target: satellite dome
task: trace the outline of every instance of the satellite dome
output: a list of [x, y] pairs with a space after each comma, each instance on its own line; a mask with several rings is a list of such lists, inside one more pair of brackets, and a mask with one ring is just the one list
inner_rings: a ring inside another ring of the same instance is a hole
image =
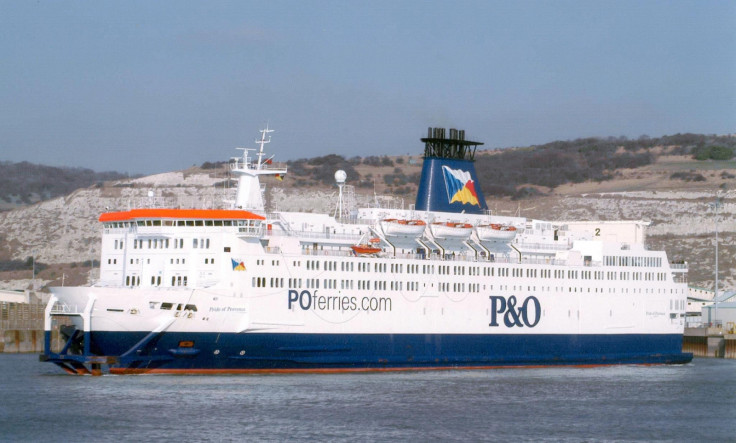
[[346, 172], [343, 170], [338, 170], [337, 172], [336, 170], [334, 177], [335, 177], [335, 181], [339, 184], [345, 183], [347, 176]]

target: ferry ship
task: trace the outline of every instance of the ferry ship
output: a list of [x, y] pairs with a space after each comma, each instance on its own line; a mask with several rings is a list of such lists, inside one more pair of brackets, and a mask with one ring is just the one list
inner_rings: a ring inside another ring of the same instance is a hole
[[[474, 161], [479, 142], [466, 140], [464, 131], [430, 128], [424, 142], [423, 170], [415, 204], [407, 208], [349, 208], [341, 198], [347, 175], [341, 170], [334, 175], [341, 195], [334, 215], [290, 212], [265, 212], [261, 176], [284, 177], [288, 168], [275, 165], [265, 151], [273, 130], [265, 129], [254, 148], [231, 160], [230, 171], [237, 180], [237, 196], [224, 209], [142, 208], [103, 213], [100, 280], [86, 287], [54, 287], [45, 314], [45, 351], [40, 358], [74, 374], [205, 373], [374, 371], [566, 365], [673, 364], [689, 362], [693, 355], [681, 352], [687, 289], [687, 264], [670, 262], [665, 252], [649, 250], [645, 245], [647, 221], [550, 221], [498, 215], [489, 211], [477, 178]], [[51, 331], [61, 323], [65, 344], [57, 351], [51, 349]]]

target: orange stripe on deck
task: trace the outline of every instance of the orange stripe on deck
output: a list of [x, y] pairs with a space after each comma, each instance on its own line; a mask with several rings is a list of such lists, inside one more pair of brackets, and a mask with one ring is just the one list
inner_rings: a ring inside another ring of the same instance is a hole
[[263, 220], [266, 218], [248, 211], [240, 210], [227, 210], [213, 209], [209, 210], [201, 209], [134, 209], [127, 211], [104, 213], [100, 215], [99, 222], [124, 221], [136, 219], [151, 219], [155, 218], [162, 219], [217, 219], [230, 220], [234, 219], [257, 220]]

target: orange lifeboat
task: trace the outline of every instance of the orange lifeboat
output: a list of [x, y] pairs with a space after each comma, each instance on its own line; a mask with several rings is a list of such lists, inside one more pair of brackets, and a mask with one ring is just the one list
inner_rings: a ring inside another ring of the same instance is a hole
[[358, 245], [354, 245], [350, 247], [356, 255], [365, 255], [376, 254], [382, 251], [382, 249], [374, 246], [370, 244], [362, 244]]

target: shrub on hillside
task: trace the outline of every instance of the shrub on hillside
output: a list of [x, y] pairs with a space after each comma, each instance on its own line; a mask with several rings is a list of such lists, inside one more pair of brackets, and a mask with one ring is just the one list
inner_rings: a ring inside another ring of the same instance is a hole
[[688, 182], [699, 182], [706, 181], [706, 178], [701, 174], [694, 171], [682, 171], [671, 174], [670, 179], [679, 179]]
[[543, 195], [544, 194], [537, 189], [532, 187], [522, 187], [516, 191], [512, 196], [512, 200], [516, 200]]
[[[20, 260], [10, 260], [0, 261], [0, 271], [12, 271], [25, 270], [32, 271], [34, 267], [34, 261], [32, 257], [27, 257], [26, 261]], [[36, 260], [35, 263], [35, 269], [37, 273], [48, 268], [48, 265], [42, 263]]]
[[362, 159], [362, 164], [369, 166], [374, 166], [376, 167], [381, 166], [381, 160], [379, 157], [375, 156], [369, 156]]
[[700, 161], [709, 160], [728, 160], [734, 157], [734, 148], [732, 147], [716, 145], [706, 146], [697, 146], [693, 151], [693, 158]]
[[212, 162], [206, 161], [200, 166], [202, 170], [218, 169], [222, 167], [226, 162], [222, 161], [216, 162]]
[[287, 162], [290, 172], [297, 176], [308, 177], [316, 181], [326, 184], [334, 184], [334, 173], [338, 170], [343, 170], [347, 173], [347, 182], [354, 182], [360, 180], [360, 175], [355, 169], [350, 161], [339, 155], [333, 154], [307, 159], [300, 159]]

